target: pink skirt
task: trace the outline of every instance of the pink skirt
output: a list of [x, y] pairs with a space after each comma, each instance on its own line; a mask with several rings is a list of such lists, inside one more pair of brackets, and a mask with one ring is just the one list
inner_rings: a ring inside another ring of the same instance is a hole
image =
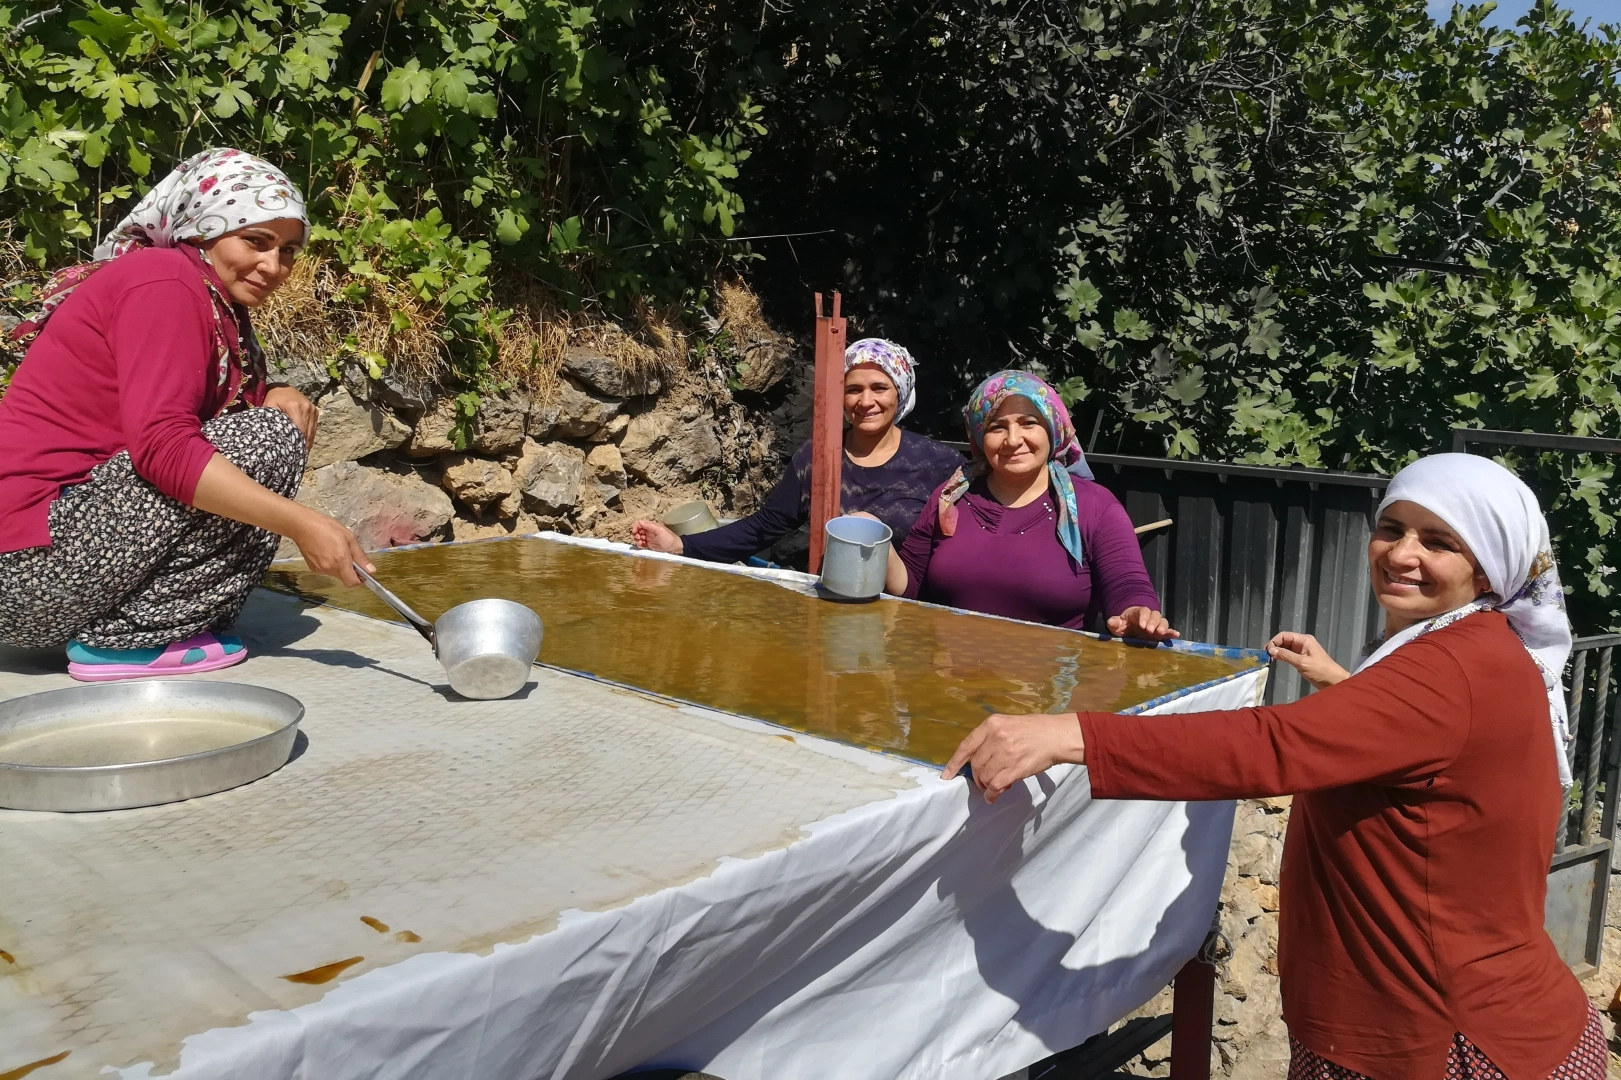
[[[1588, 1023], [1577, 1044], [1563, 1062], [1552, 1071], [1548, 1080], [1607, 1080], [1608, 1050], [1599, 1013], [1589, 1004]], [[1455, 1035], [1447, 1060], [1445, 1080], [1506, 1080], [1504, 1073], [1466, 1037], [1460, 1033]], [[1324, 1059], [1291, 1037], [1291, 1057], [1287, 1080], [1371, 1080], [1364, 1075]]]

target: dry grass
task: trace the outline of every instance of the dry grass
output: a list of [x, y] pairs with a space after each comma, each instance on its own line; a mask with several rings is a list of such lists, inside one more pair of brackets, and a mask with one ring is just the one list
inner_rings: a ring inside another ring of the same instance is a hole
[[[316, 256], [300, 259], [287, 283], [254, 315], [254, 324], [272, 355], [323, 361], [339, 352], [379, 354], [400, 380], [416, 390], [441, 383], [449, 371], [441, 313], [409, 292], [375, 280], [364, 303], [357, 304], [338, 298], [346, 283], [341, 266]], [[532, 281], [497, 283], [494, 307], [512, 311], [498, 333], [494, 377], [545, 396], [555, 389], [563, 354], [569, 346], [588, 346], [613, 358], [630, 370], [669, 377], [683, 365], [688, 345], [678, 309], [659, 310], [639, 301], [623, 324], [569, 309], [554, 294]]]
[[337, 298], [347, 281], [340, 265], [316, 255], [298, 260], [286, 284], [252, 315], [255, 328], [271, 355], [321, 362], [338, 352], [379, 355], [406, 385], [419, 388], [437, 384], [448, 370], [448, 357], [440, 333], [440, 312], [411, 293], [384, 281], [372, 281], [367, 298], [359, 304]]
[[768, 325], [761, 311], [759, 298], [739, 280], [735, 279], [721, 283], [715, 291], [718, 320], [743, 347], [758, 341], [775, 341], [781, 336]]
[[557, 375], [565, 350], [572, 346], [588, 347], [609, 357], [634, 373], [668, 378], [683, 365], [689, 347], [678, 309], [658, 310], [638, 299], [624, 323], [606, 320], [599, 316], [567, 309], [554, 295], [533, 282], [496, 289], [498, 306], [513, 311], [500, 333], [496, 377], [531, 390], [543, 400], [558, 387]]
[[[423, 391], [442, 384], [451, 370], [441, 310], [385, 280], [371, 279], [362, 301], [342, 295], [353, 281], [339, 262], [315, 254], [300, 258], [286, 284], [253, 313], [253, 324], [271, 357], [322, 364], [346, 354], [380, 356], [393, 376], [411, 390]], [[571, 346], [591, 347], [639, 374], [659, 374], [667, 384], [686, 366], [689, 344], [679, 308], [660, 309], [638, 299], [621, 322], [569, 308], [553, 292], [527, 278], [522, 281], [496, 281], [493, 307], [513, 312], [499, 330], [493, 375], [498, 381], [522, 387], [544, 398], [559, 386], [557, 375], [565, 350]], [[32, 314], [33, 303], [3, 303], [3, 297], [18, 284], [42, 284], [48, 276], [26, 258], [17, 230], [0, 221], [0, 308], [22, 318]], [[724, 286], [720, 300], [724, 318], [753, 326], [759, 319], [758, 304], [744, 287]], [[16, 362], [0, 341], [0, 363], [7, 367]]]

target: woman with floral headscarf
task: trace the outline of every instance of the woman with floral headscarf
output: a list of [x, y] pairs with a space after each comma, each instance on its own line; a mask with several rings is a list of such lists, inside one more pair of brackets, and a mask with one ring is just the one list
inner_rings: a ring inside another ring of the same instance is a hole
[[226, 633], [270, 561], [280, 535], [294, 539], [311, 568], [358, 585], [351, 562], [368, 563], [352, 533], [334, 519], [293, 502], [317, 425], [315, 407], [292, 388], [267, 385], [264, 359], [248, 314], [285, 282], [310, 229], [299, 191], [270, 164], [236, 149], [208, 150], [185, 161], [148, 193], [95, 251], [97, 261], [59, 273], [45, 292], [39, 313], [14, 333], [28, 347], [0, 407], [0, 642], [23, 647], [67, 647], [70, 675], [84, 681], [195, 673], [237, 664], [248, 655], [240, 640]]
[[1282, 862], [1278, 951], [1284, 1016], [1291, 1038], [1290, 1080], [1604, 1080], [1608, 1056], [1603, 1024], [1543, 927], [1548, 871], [1570, 780], [1566, 712], [1560, 680], [1572, 643], [1546, 523], [1533, 493], [1509, 471], [1486, 458], [1441, 453], [1399, 471], [1387, 488], [1367, 550], [1372, 586], [1385, 615], [1385, 636], [1351, 674], [1335, 665], [1304, 635], [1278, 635], [1270, 650], [1321, 688], [1289, 705], [1153, 717], [1093, 713], [992, 717], [966, 738], [946, 767], [947, 779], [971, 764], [973, 781], [990, 798], [1060, 762], [1087, 765], [1093, 798], [1202, 800], [1294, 795]]
[[[930, 492], [963, 461], [961, 455], [951, 448], [897, 426], [915, 405], [915, 361], [906, 349], [885, 339], [869, 338], [854, 342], [845, 350], [845, 459], [841, 472], [841, 512], [863, 512], [884, 522], [896, 536], [903, 536], [921, 512]], [[634, 523], [633, 536], [639, 547], [715, 562], [737, 562], [762, 551], [810, 520], [811, 443], [807, 441], [794, 453], [787, 472], [755, 513], [719, 529], [680, 537], [661, 523], [645, 520]]]
[[1049, 384], [1029, 372], [1003, 370], [977, 386], [963, 412], [974, 457], [939, 488], [898, 551], [891, 553], [886, 589], [891, 593], [990, 614], [1078, 629], [1099, 614], [1112, 634], [1156, 640], [1178, 637], [1163, 617], [1130, 520], [1113, 495], [1092, 480], [1066, 407]]

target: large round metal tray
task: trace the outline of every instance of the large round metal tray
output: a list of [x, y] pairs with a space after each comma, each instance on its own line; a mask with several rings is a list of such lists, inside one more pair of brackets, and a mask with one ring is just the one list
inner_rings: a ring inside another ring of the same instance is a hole
[[281, 767], [289, 759], [304, 710], [299, 700], [277, 691], [240, 683], [154, 680], [103, 684], [39, 693], [0, 702], [0, 808], [54, 811], [101, 811], [146, 806], [208, 795], [257, 780]]

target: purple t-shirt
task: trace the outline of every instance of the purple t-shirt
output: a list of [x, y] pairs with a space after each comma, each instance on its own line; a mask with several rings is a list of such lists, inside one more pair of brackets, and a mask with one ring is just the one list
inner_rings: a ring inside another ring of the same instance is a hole
[[959, 502], [956, 534], [947, 538], [938, 529], [939, 496], [944, 485], [937, 489], [898, 551], [909, 573], [906, 597], [1026, 621], [1082, 629], [1095, 612], [1109, 618], [1137, 605], [1159, 609], [1159, 600], [1143, 562], [1138, 540], [1127, 514], [1111, 492], [1092, 481], [1071, 477], [1076, 496], [1083, 557], [1078, 567], [1057, 538], [1056, 510], [1050, 490], [1025, 507], [1007, 508], [991, 498], [983, 478], [975, 480]]

